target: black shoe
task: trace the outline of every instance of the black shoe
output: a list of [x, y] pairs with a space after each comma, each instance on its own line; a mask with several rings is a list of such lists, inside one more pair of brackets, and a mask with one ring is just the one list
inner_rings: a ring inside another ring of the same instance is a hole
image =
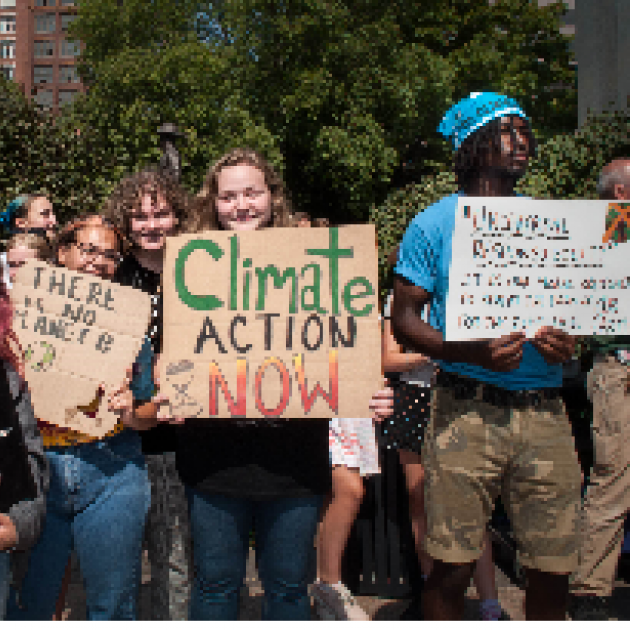
[[610, 619], [609, 606], [609, 598], [602, 597], [591, 595], [579, 596], [573, 595], [570, 597], [569, 610], [569, 615], [573, 621], [606, 621]]
[[409, 605], [405, 610], [400, 616], [399, 619], [403, 621], [419, 621], [423, 620], [422, 611], [422, 600], [420, 595], [415, 595], [411, 601]]

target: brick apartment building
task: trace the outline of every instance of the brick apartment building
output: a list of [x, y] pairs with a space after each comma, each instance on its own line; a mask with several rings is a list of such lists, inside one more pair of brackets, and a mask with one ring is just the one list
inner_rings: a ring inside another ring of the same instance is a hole
[[74, 0], [0, 0], [0, 70], [4, 77], [21, 85], [25, 94], [33, 99], [42, 107], [56, 112], [60, 106], [73, 100], [79, 92], [86, 91], [77, 74], [76, 63], [81, 44], [67, 38], [68, 27], [75, 18], [77, 9]]

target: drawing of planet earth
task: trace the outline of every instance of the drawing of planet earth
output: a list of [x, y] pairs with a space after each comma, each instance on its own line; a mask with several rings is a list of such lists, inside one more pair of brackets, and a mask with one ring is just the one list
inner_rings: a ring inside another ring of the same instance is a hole
[[25, 358], [33, 370], [37, 372], [47, 371], [52, 365], [56, 355], [55, 349], [48, 341], [40, 341], [38, 347], [37, 343], [29, 344], [25, 353]]

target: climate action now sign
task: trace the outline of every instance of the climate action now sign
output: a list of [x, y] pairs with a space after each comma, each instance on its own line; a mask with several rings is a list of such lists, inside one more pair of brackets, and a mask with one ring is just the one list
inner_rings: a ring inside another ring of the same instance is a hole
[[251, 232], [207, 232], [167, 239], [164, 281], [164, 356], [161, 362], [161, 389], [169, 397], [172, 415], [181, 418], [286, 418], [369, 417], [369, 400], [381, 384], [380, 343], [377, 292], [377, 256], [374, 225], [364, 225], [339, 228], [319, 229], [280, 228]]

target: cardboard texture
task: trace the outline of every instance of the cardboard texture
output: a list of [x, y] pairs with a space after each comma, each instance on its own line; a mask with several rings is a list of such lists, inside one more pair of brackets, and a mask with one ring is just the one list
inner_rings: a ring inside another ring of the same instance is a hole
[[14, 308], [13, 326], [25, 354], [26, 374], [36, 416], [49, 423], [100, 438], [113, 429], [118, 420], [118, 415], [107, 410], [107, 397], [98, 387], [103, 382], [106, 393], [121, 384], [139, 351], [150, 320], [150, 297], [143, 292], [92, 276], [78, 273], [37, 261], [28, 261], [19, 271], [10, 295]]
[[311, 229], [281, 228], [251, 232], [230, 232], [216, 231], [168, 238], [166, 249], [164, 284], [164, 355], [160, 364], [161, 391], [168, 396], [173, 417], [198, 418], [295, 418], [370, 417], [369, 400], [381, 386], [380, 335], [377, 294], [378, 284], [375, 227], [368, 225]]

